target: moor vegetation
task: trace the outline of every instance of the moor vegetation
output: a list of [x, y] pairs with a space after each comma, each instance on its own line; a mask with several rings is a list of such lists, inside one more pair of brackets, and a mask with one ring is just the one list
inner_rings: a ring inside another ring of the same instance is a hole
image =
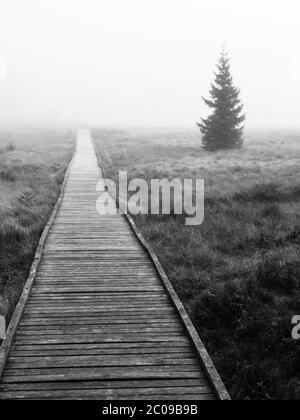
[[0, 131], [0, 314], [5, 316], [9, 320], [22, 290], [30, 269], [38, 242], [44, 227], [51, 213], [60, 191], [60, 186], [63, 181], [66, 169], [73, 152], [74, 142], [74, 134], [63, 130], [15, 130]]
[[183, 215], [160, 216], [140, 215], [135, 217], [136, 223], [157, 254], [176, 290], [186, 307], [200, 335], [208, 349], [232, 397], [236, 399], [300, 399], [300, 343], [291, 339], [291, 318], [300, 311], [300, 135], [296, 133], [253, 133], [247, 136], [244, 149], [240, 150], [208, 153], [200, 148], [197, 134], [188, 132], [157, 132], [110, 133], [97, 130], [94, 134], [108, 177], [117, 179], [119, 170], [128, 170], [128, 178], [204, 178], [206, 184], [205, 199], [205, 221], [201, 227], [185, 227]]

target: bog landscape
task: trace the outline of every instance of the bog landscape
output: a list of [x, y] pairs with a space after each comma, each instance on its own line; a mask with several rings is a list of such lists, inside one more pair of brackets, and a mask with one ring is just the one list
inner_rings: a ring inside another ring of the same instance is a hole
[[[95, 128], [92, 132], [95, 145], [99, 151], [107, 177], [117, 180], [119, 169], [128, 171], [129, 180], [135, 178], [147, 179], [205, 178], [205, 221], [202, 226], [188, 227], [184, 225], [184, 215], [135, 215], [136, 224], [157, 254], [178, 295], [181, 299], [215, 363], [232, 397], [242, 399], [261, 399], [296, 398], [299, 387], [297, 372], [299, 361], [298, 342], [291, 338], [291, 320], [299, 305], [300, 292], [299, 285], [299, 207], [300, 191], [298, 181], [300, 166], [300, 135], [296, 132], [248, 132], [243, 150], [211, 153], [200, 149], [198, 130], [153, 129], [109, 130]], [[25, 131], [8, 130], [1, 133], [0, 175], [1, 179], [1, 286], [1, 313], [9, 320], [27, 278], [40, 235], [53, 207], [74, 149], [75, 132], [59, 129], [29, 130]]]
[[154, 415], [202, 415], [202, 401], [300, 400], [300, 126], [299, 122], [300, 66], [299, 1], [248, 0], [151, 0], [74, 0], [10, 0], [1, 6], [0, 45], [0, 400], [97, 400], [96, 415], [139, 417]]

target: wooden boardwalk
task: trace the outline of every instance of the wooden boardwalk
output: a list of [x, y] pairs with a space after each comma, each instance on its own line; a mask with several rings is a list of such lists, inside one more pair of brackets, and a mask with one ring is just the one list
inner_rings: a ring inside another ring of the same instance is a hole
[[96, 201], [100, 194], [95, 189], [101, 175], [96, 155], [88, 132], [80, 131], [77, 143], [77, 149], [67, 175], [62, 198], [42, 239], [43, 249], [38, 250], [36, 259], [38, 268], [33, 270], [1, 348], [0, 371], [0, 399], [141, 399], [164, 400], [179, 399], [196, 400], [229, 399], [228, 395], [202, 344], [172, 288], [143, 245], [125, 216], [99, 216], [96, 210]]

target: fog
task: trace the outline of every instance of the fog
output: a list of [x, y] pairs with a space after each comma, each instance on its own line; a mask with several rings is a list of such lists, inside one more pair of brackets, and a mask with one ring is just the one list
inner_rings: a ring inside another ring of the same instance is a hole
[[8, 0], [1, 0], [0, 17], [0, 119], [2, 123], [62, 123], [112, 125], [193, 126], [194, 122], [208, 112], [200, 97], [207, 96], [216, 62], [224, 43], [232, 58], [232, 70], [236, 85], [240, 86], [247, 115], [247, 128], [299, 128], [300, 60], [299, 1], [235, 0]]

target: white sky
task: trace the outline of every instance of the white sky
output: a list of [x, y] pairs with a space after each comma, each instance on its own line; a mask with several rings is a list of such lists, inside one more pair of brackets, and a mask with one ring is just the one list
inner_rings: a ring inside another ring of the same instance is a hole
[[236, 84], [240, 86], [248, 117], [247, 127], [300, 127], [299, 114], [300, 80], [300, 0], [123, 0], [0, 0], [0, 120], [12, 122], [52, 122], [73, 120], [79, 123], [97, 123], [101, 125], [191, 125], [208, 111], [200, 99], [202, 95], [206, 96], [213, 77], [214, 66], [224, 42], [232, 58], [232, 70]]

